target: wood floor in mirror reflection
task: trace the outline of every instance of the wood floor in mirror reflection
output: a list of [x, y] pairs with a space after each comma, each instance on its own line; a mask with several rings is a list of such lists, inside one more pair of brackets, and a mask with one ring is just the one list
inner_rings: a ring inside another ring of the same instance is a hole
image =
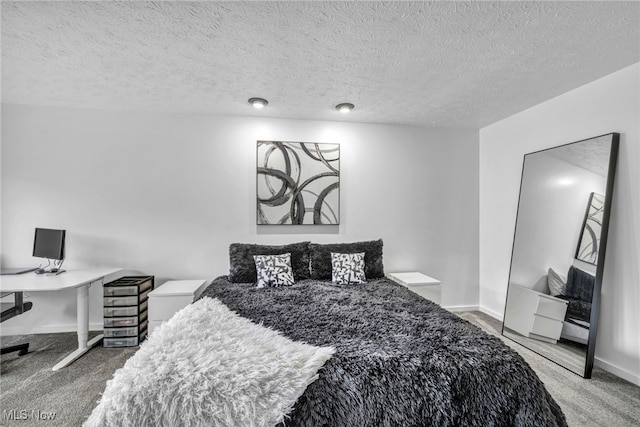
[[523, 336], [514, 331], [505, 328], [503, 335], [508, 338], [540, 355], [545, 357], [556, 363], [581, 376], [585, 373], [586, 346], [582, 346], [565, 340], [561, 340], [554, 344]]

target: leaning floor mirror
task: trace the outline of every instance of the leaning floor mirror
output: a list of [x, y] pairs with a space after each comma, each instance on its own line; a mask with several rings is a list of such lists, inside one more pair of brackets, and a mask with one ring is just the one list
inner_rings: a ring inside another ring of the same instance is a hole
[[589, 379], [593, 366], [608, 227], [620, 134], [612, 133], [524, 155], [524, 159], [503, 326], [503, 335], [560, 365]]

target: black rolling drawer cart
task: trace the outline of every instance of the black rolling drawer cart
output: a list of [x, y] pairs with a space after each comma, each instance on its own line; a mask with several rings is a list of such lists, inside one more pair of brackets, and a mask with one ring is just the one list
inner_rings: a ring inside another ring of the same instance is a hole
[[103, 285], [104, 293], [104, 332], [103, 347], [127, 347], [138, 346], [144, 339], [147, 333], [148, 295], [154, 288], [154, 276], [126, 276]]

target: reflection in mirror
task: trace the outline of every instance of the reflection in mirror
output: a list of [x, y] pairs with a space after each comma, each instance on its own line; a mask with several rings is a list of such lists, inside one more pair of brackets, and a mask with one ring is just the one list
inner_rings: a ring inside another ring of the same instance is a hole
[[604, 205], [604, 196], [596, 193], [591, 193], [587, 207], [587, 210], [583, 224], [578, 246], [575, 258], [581, 261], [596, 265], [601, 232], [601, 226], [603, 217]]
[[612, 191], [620, 135], [613, 133], [525, 155], [524, 160], [503, 327], [503, 335], [580, 375], [590, 378], [592, 369], [605, 253]]

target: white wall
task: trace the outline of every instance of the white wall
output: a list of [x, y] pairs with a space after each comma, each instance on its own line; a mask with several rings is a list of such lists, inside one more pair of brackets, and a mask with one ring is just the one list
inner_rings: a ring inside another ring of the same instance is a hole
[[482, 310], [501, 317], [504, 308], [523, 154], [611, 132], [621, 133], [621, 143], [613, 197], [612, 214], [603, 283], [601, 311], [596, 352], [596, 364], [640, 385], [640, 315], [637, 308], [640, 298], [640, 63], [631, 66], [480, 130], [480, 305]]
[[[67, 229], [67, 268], [95, 265], [120, 267], [155, 275], [159, 284], [168, 279], [211, 278], [228, 273], [228, 245], [233, 242], [281, 243], [305, 240], [329, 242], [383, 238], [385, 271], [420, 270], [443, 281], [442, 305], [478, 307], [478, 132], [412, 127], [216, 116], [148, 114], [10, 105], [2, 106], [2, 264], [9, 266], [38, 265], [31, 253], [34, 226]], [[337, 226], [256, 226], [256, 143], [260, 139], [341, 143], [341, 224]], [[3, 334], [74, 329], [75, 298], [70, 294], [31, 294], [34, 310], [2, 324]], [[91, 327], [101, 328], [100, 289], [91, 289]]]

